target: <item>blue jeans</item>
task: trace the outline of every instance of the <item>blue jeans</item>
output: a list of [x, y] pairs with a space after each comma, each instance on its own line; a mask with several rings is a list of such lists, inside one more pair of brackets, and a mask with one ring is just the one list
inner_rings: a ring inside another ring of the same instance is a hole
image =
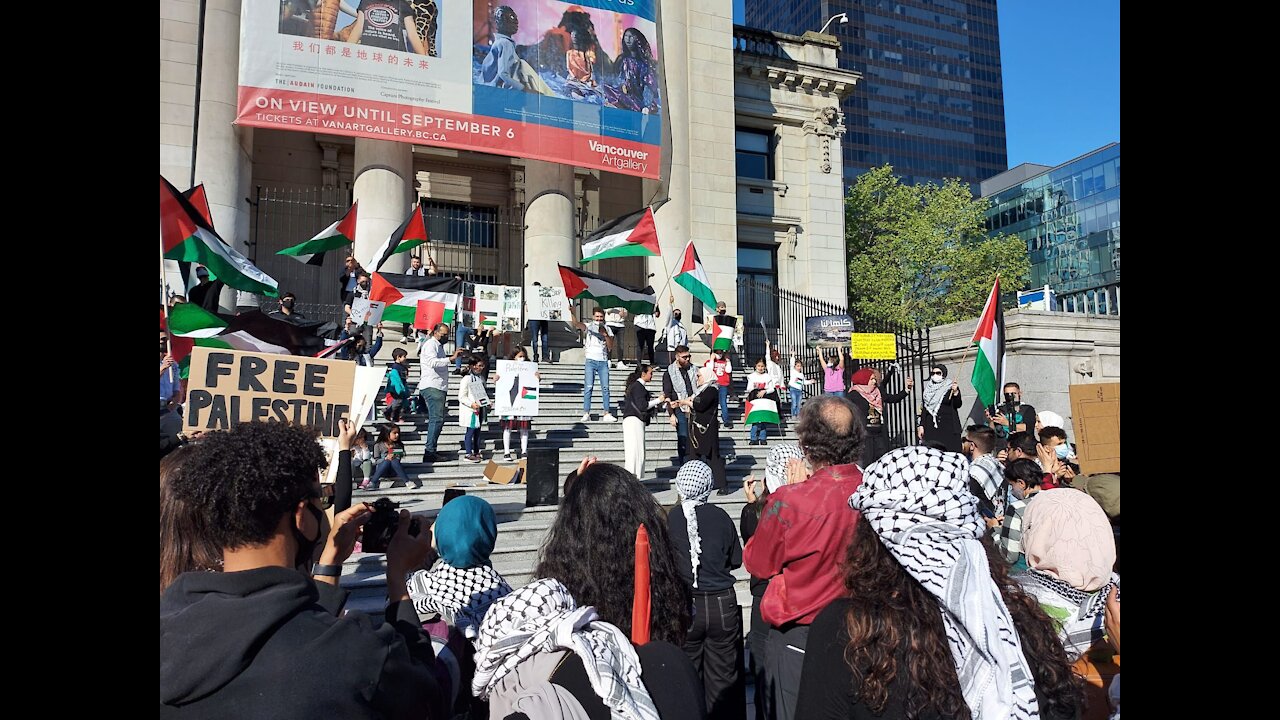
[[445, 420], [446, 402], [446, 395], [444, 391], [433, 388], [420, 388], [420, 397], [427, 410], [428, 417], [427, 430], [427, 437], [425, 443], [425, 453], [436, 453], [438, 440]]
[[828, 390], [823, 393], [829, 396], [835, 396], [839, 397], [844, 396], [845, 393], [842, 391], [836, 390], [838, 391], [832, 391]]
[[585, 363], [584, 374], [584, 394], [583, 409], [585, 414], [590, 412], [595, 381], [598, 376], [602, 386], [604, 413], [611, 413], [609, 377], [609, 362], [605, 360], [593, 360], [587, 359]]
[[682, 462], [686, 455], [689, 425], [687, 413], [682, 412], [676, 412], [677, 424], [677, 446], [678, 454]]
[[726, 425], [730, 424], [728, 401], [730, 387], [727, 385], [719, 385], [719, 397], [722, 416], [722, 423]]
[[409, 479], [403, 468], [399, 459], [382, 459], [374, 470], [370, 480], [370, 486], [376, 490], [379, 486], [381, 478], [389, 472], [393, 472], [399, 480], [407, 481], [408, 483]]
[[482, 443], [480, 438], [481, 428], [467, 428], [464, 439], [464, 445], [466, 454], [471, 455], [478, 454], [482, 446]]
[[[464, 347], [466, 342], [466, 337], [472, 333], [473, 329], [459, 323], [455, 326], [455, 349], [459, 349]], [[454, 368], [455, 372], [459, 370], [463, 359], [459, 358], [455, 360]]]
[[753, 423], [750, 427], [750, 440], [753, 441], [767, 439], [768, 434], [767, 429], [767, 424], [763, 423]]
[[789, 388], [790, 398], [790, 413], [792, 417], [797, 417], [802, 406], [803, 396], [803, 390], [798, 388]]
[[[531, 351], [534, 356], [543, 360], [547, 360], [549, 351], [548, 345], [549, 333], [549, 325], [548, 321], [542, 320], [529, 320], [529, 327]], [[538, 352], [541, 347], [541, 353]]]

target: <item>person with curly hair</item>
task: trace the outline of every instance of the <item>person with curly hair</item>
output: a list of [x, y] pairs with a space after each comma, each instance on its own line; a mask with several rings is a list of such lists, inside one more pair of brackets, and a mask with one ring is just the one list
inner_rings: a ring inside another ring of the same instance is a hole
[[796, 706], [802, 663], [812, 623], [822, 608], [841, 595], [837, 563], [851, 536], [859, 515], [849, 512], [845, 501], [862, 481], [862, 473], [856, 464], [864, 434], [851, 403], [841, 397], [824, 395], [804, 404], [796, 429], [799, 444], [813, 473], [801, 483], [784, 485], [774, 490], [744, 553], [744, 565], [752, 576], [770, 581], [760, 605], [762, 619], [771, 626], [765, 653], [766, 701], [779, 720], [808, 716], [797, 715]]
[[[490, 718], [508, 717], [514, 706], [540, 708], [546, 699], [527, 689], [550, 682], [557, 705], [575, 700], [583, 717], [621, 717], [648, 720], [704, 717], [703, 692], [691, 663], [680, 648], [690, 625], [690, 593], [681, 579], [669, 532], [655, 498], [636, 477], [617, 465], [591, 462], [590, 457], [579, 466], [577, 477], [568, 487], [540, 555], [533, 582], [493, 603], [480, 626], [472, 693], [490, 702]], [[648, 533], [650, 594], [649, 642], [635, 646], [631, 640], [646, 629], [632, 627], [635, 580], [635, 529], [642, 525]], [[526, 708], [527, 717], [542, 717]]]
[[[444, 718], [443, 698], [433, 674], [435, 654], [410, 602], [405, 577], [426, 560], [431, 542], [429, 530], [411, 536], [409, 512], [402, 511], [387, 553], [388, 605], [384, 625], [375, 626], [364, 612], [341, 616], [345, 593], [338, 584], [343, 565], [372, 511], [363, 502], [335, 516], [331, 526], [325, 515], [319, 478], [328, 461], [312, 429], [282, 424], [254, 422], [210, 434], [184, 452], [183, 462], [199, 469], [198, 481], [178, 483], [181, 500], [204, 518], [208, 541], [222, 550], [223, 573], [183, 572], [160, 596], [160, 703], [163, 716], [222, 717], [245, 714], [264, 717]], [[311, 566], [318, 547], [319, 562]]]
[[800, 686], [799, 716], [854, 718], [1076, 718], [1082, 704], [1081, 683], [1073, 674], [1052, 623], [1033, 598], [1020, 590], [985, 539], [976, 499], [968, 488], [968, 462], [956, 454], [918, 446], [895, 449], [870, 466], [847, 505], [862, 516], [841, 564], [845, 596], [824, 608], [813, 623]]
[[160, 461], [159, 548], [160, 557], [159, 582], [161, 595], [184, 572], [220, 572], [222, 564], [221, 549], [210, 541], [204, 516], [189, 499], [187, 485], [200, 481], [200, 474], [191, 471], [191, 465], [186, 461], [190, 454], [185, 448], [170, 454]]

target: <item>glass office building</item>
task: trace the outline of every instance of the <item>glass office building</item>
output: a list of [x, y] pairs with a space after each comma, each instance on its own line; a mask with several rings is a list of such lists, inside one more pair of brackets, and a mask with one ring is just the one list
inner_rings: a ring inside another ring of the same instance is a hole
[[795, 34], [820, 30], [830, 16], [847, 12], [849, 23], [833, 22], [826, 31], [841, 40], [840, 67], [860, 72], [864, 79], [842, 105], [847, 129], [843, 144], [845, 185], [870, 168], [889, 163], [908, 184], [958, 177], [971, 184], [976, 194], [980, 182], [1007, 169], [1007, 156], [998, 24], [995, 0], [745, 0], [745, 24], [751, 27]]
[[1055, 167], [1021, 165], [981, 183], [982, 193], [992, 204], [987, 216], [988, 233], [1015, 234], [1026, 243], [1032, 264], [1030, 290], [1048, 285], [1056, 295], [1059, 310], [1119, 315], [1120, 297], [1120, 143], [1113, 143]]

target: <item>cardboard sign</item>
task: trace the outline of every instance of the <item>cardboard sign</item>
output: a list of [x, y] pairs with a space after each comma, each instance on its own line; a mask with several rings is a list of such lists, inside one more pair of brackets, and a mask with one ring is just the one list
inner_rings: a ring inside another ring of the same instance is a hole
[[337, 419], [350, 416], [356, 364], [348, 361], [323, 360], [307, 357], [197, 347], [192, 351], [184, 427], [189, 430], [228, 429], [231, 425], [254, 421], [274, 420], [319, 428], [322, 437], [336, 437], [338, 433]]
[[896, 360], [896, 336], [892, 333], [851, 333], [851, 357], [858, 359], [881, 360]]
[[413, 327], [417, 329], [429, 331], [443, 321], [445, 306], [443, 303], [430, 300], [418, 300]]
[[1120, 472], [1120, 383], [1115, 383], [1070, 385], [1069, 391], [1072, 413], [1072, 421], [1077, 449], [1077, 457], [1082, 473], [1089, 474]]
[[534, 417], [538, 415], [539, 380], [537, 376], [538, 365], [534, 362], [499, 360], [496, 367], [497, 379], [495, 390], [495, 412], [502, 417]]
[[850, 346], [851, 342], [850, 337], [854, 331], [854, 324], [849, 315], [831, 315], [823, 316], [807, 317], [805, 321], [805, 336], [807, 348], [836, 348]]
[[540, 287], [535, 288], [536, 292], [530, 299], [528, 310], [529, 319], [556, 321], [564, 320], [568, 315], [569, 302], [562, 287]]

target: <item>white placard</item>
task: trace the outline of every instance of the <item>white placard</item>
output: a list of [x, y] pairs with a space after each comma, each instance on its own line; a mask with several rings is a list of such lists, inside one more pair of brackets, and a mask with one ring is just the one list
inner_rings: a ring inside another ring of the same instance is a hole
[[538, 415], [540, 387], [540, 382], [537, 376], [539, 366], [534, 362], [521, 361], [499, 360], [497, 364], [497, 380], [495, 386], [495, 410], [500, 417], [534, 417]]
[[538, 287], [535, 294], [531, 295], [528, 305], [528, 318], [535, 320], [560, 321], [567, 319], [568, 315], [569, 302], [562, 287]]
[[[353, 383], [350, 418], [362, 425], [374, 422], [375, 402], [387, 368], [357, 366]], [[336, 482], [337, 460], [337, 440], [333, 438], [320, 440], [331, 460], [326, 476], [326, 483]]]

